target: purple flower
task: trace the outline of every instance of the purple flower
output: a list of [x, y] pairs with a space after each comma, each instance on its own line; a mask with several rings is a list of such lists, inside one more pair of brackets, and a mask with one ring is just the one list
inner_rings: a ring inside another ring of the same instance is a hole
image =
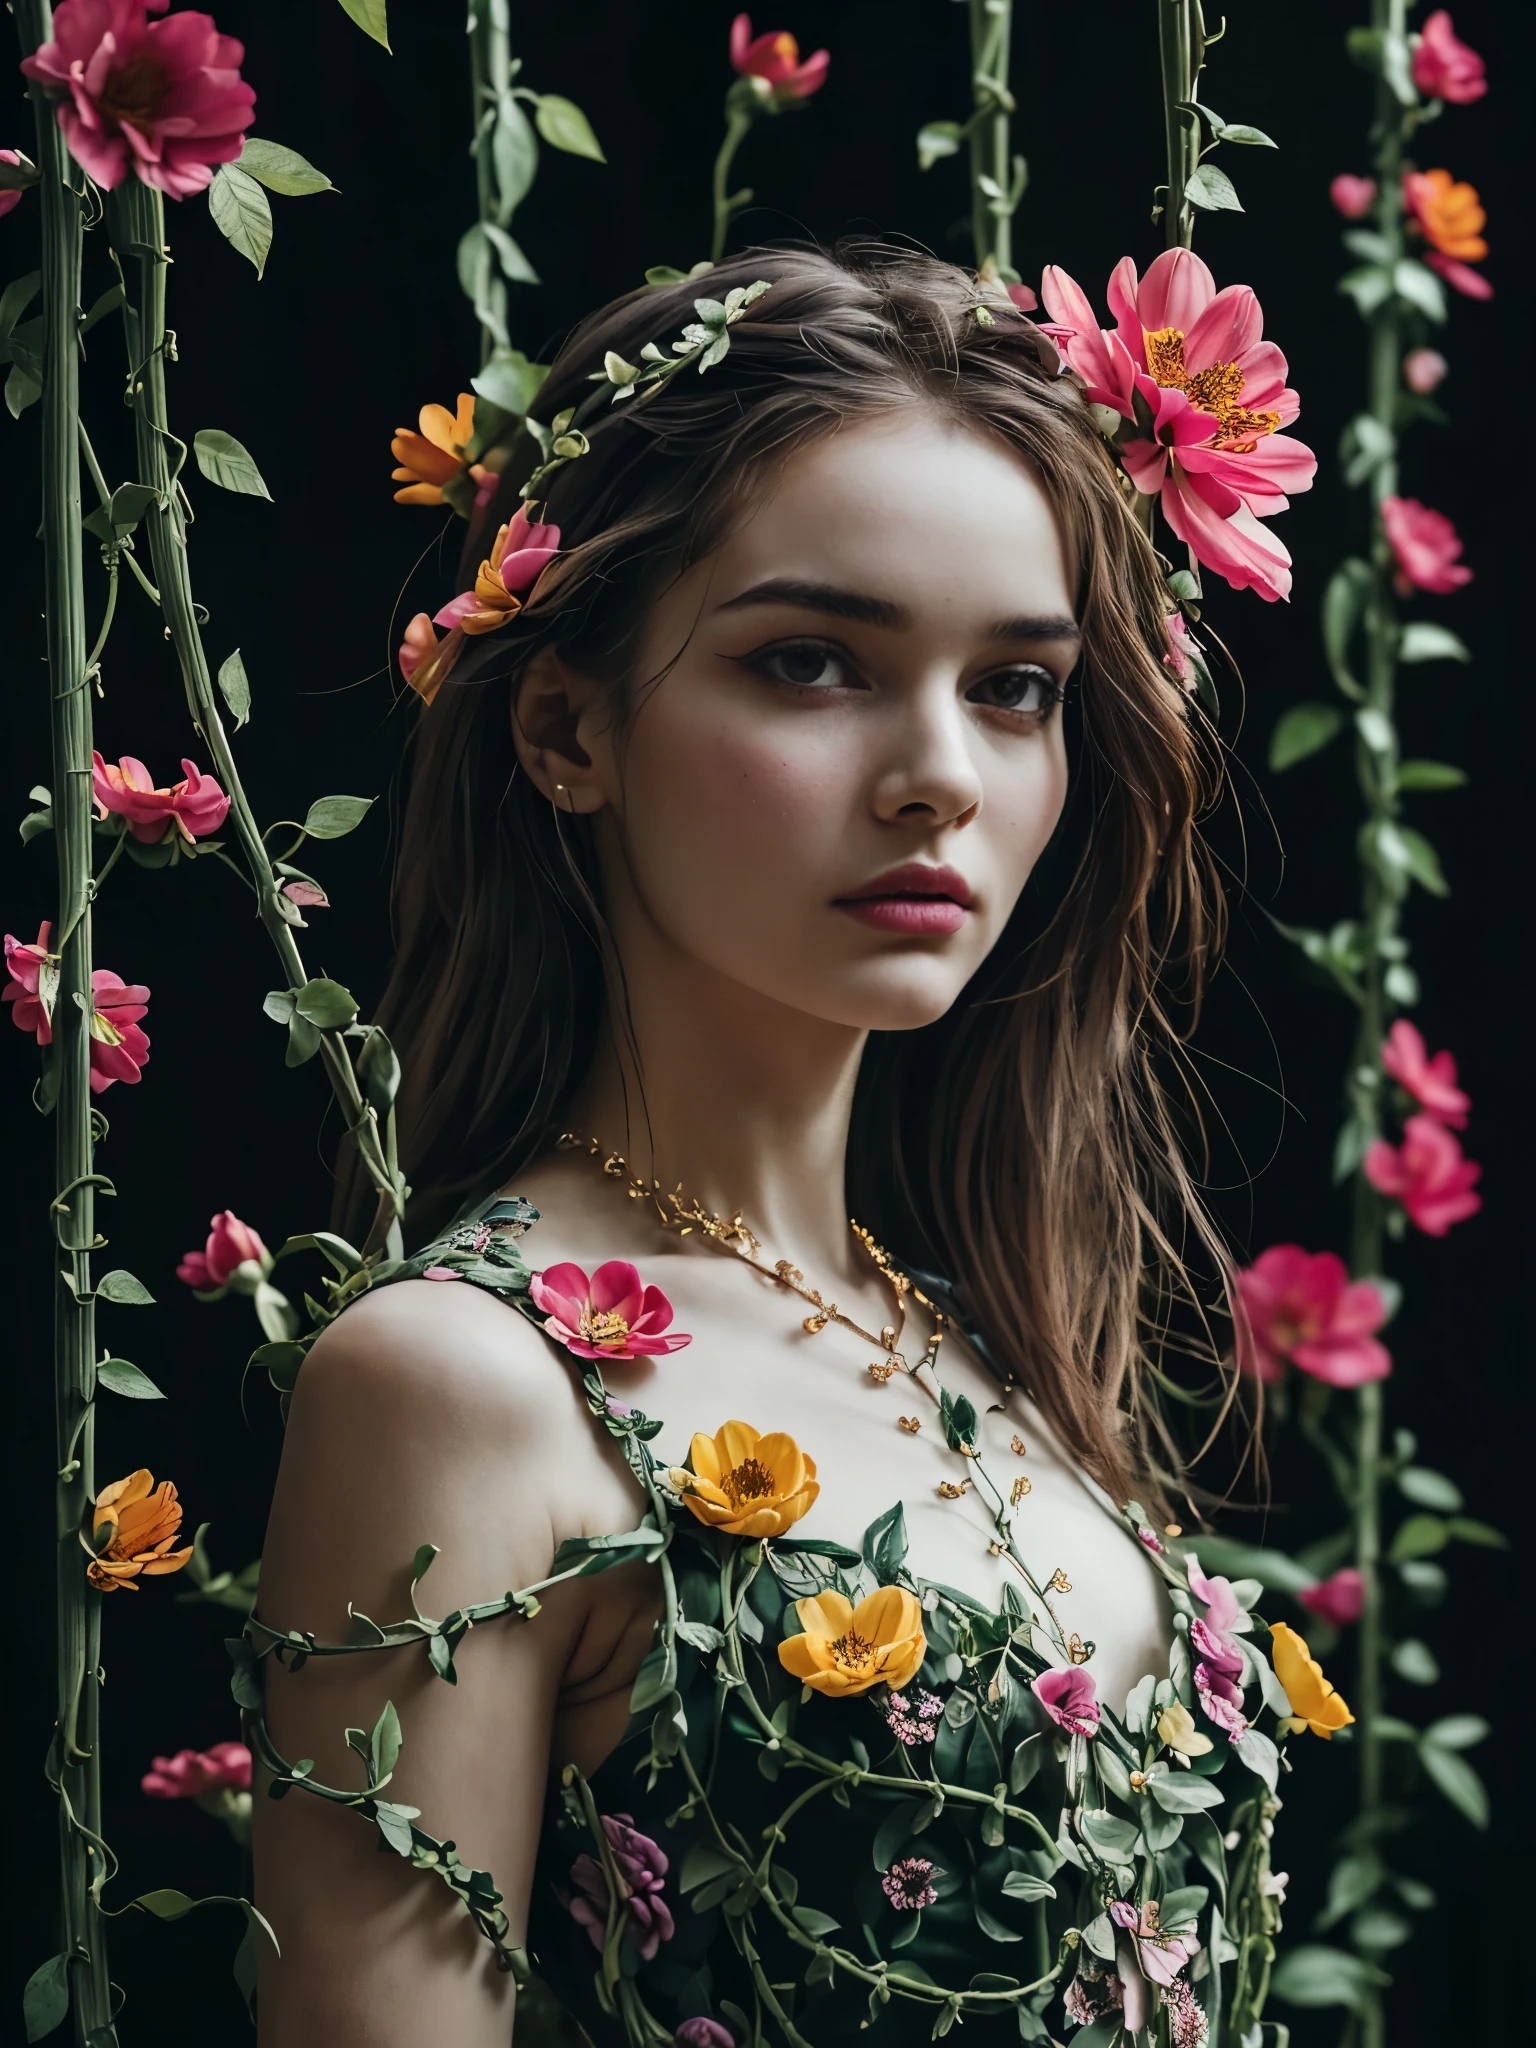
[[[624, 1889], [624, 1937], [646, 1962], [654, 1958], [661, 1943], [671, 1939], [675, 1931], [672, 1915], [662, 1893], [668, 1858], [655, 1841], [633, 1828], [631, 1815], [617, 1814], [600, 1817], [616, 1871]], [[572, 1864], [571, 1877], [580, 1892], [564, 1901], [572, 1917], [587, 1929], [594, 1947], [601, 1950], [605, 1941], [611, 1894], [603, 1865], [593, 1856], [582, 1855]]]
[[1046, 1670], [1032, 1682], [1031, 1689], [1051, 1719], [1069, 1733], [1087, 1737], [1096, 1736], [1101, 1711], [1096, 1699], [1096, 1682], [1091, 1674], [1078, 1665], [1063, 1669]]
[[943, 1712], [943, 1703], [936, 1695], [918, 1688], [915, 1703], [900, 1692], [891, 1693], [884, 1709], [889, 1726], [900, 1742], [909, 1747], [933, 1742], [936, 1734], [936, 1724]]
[[685, 2020], [675, 2031], [674, 2040], [683, 2048], [735, 2048], [735, 2038], [729, 2029], [719, 2022], [703, 2015]]
[[918, 1910], [935, 1902], [938, 1895], [931, 1880], [944, 1873], [923, 1857], [907, 1857], [897, 1861], [881, 1876], [881, 1886], [890, 1902], [899, 1910]]

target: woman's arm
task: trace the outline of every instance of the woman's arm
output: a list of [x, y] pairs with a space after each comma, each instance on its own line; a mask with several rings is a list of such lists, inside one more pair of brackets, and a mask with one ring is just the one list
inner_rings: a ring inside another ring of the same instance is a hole
[[[295, 1393], [261, 1572], [259, 1613], [272, 1627], [311, 1629], [323, 1642], [347, 1640], [349, 1601], [381, 1623], [409, 1616], [409, 1562], [420, 1543], [435, 1542], [441, 1553], [419, 1593], [424, 1613], [439, 1614], [543, 1579], [560, 1539], [582, 1527], [624, 1528], [636, 1517], [633, 1486], [607, 1455], [565, 1363], [515, 1312], [470, 1287], [406, 1281], [356, 1305], [316, 1343]], [[258, 1901], [276, 1931], [283, 1955], [262, 1962], [258, 2038], [269, 2048], [414, 2048], [437, 2039], [461, 2048], [507, 2048], [514, 1988], [458, 1901], [440, 1881], [379, 1850], [373, 1826], [300, 1790], [270, 1802], [258, 1772], [255, 1839]], [[471, 1633], [458, 1648], [456, 1687], [433, 1675], [423, 1647], [310, 1662], [297, 1675], [266, 1662], [268, 1726], [285, 1758], [313, 1757], [317, 1779], [336, 1787], [362, 1786], [360, 1766], [343, 1741], [347, 1725], [372, 1728], [386, 1699], [394, 1700], [405, 1739], [389, 1797], [421, 1808], [421, 1826], [455, 1842], [465, 1864], [489, 1870], [504, 1898], [515, 1944], [524, 1934], [556, 1704], [598, 1581], [556, 1588], [532, 1623], [510, 1615]]]

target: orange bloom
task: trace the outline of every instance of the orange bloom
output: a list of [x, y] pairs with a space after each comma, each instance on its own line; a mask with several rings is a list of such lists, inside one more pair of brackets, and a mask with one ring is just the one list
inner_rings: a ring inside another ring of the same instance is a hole
[[914, 1678], [927, 1654], [921, 1607], [916, 1597], [904, 1588], [886, 1585], [854, 1606], [835, 1589], [795, 1602], [803, 1633], [788, 1638], [779, 1645], [779, 1662], [792, 1675], [817, 1692], [836, 1697], [862, 1693], [883, 1682], [896, 1692]]
[[1488, 245], [1481, 232], [1487, 217], [1475, 187], [1468, 183], [1455, 181], [1448, 170], [1441, 168], [1422, 173], [1410, 172], [1403, 177], [1404, 200], [1410, 214], [1427, 241], [1442, 254], [1459, 260], [1476, 261], [1489, 255]]
[[92, 1556], [86, 1572], [90, 1582], [105, 1593], [120, 1587], [137, 1590], [133, 1582], [141, 1575], [164, 1575], [181, 1569], [193, 1555], [193, 1546], [172, 1550], [183, 1516], [174, 1484], [164, 1480], [157, 1487], [149, 1470], [141, 1469], [101, 1490], [94, 1505], [92, 1539], [80, 1538]]
[[473, 438], [475, 402], [474, 394], [459, 394], [456, 415], [436, 403], [423, 406], [419, 415], [419, 433], [403, 427], [396, 431], [390, 446], [398, 466], [392, 473], [393, 480], [405, 486], [394, 493], [396, 502], [437, 506], [445, 501], [444, 487], [466, 472], [480, 484], [491, 474], [480, 463], [470, 464], [468, 451]]

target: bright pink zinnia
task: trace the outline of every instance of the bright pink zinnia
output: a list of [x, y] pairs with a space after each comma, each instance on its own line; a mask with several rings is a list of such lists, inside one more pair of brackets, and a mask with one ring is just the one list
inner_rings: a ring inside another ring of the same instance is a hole
[[123, 757], [117, 765], [108, 764], [99, 752], [93, 752], [93, 792], [101, 817], [116, 813], [126, 818], [133, 837], [144, 843], [157, 843], [179, 831], [189, 843], [217, 831], [230, 809], [230, 800], [214, 777], [204, 775], [190, 760], [182, 759], [183, 779], [167, 788], [157, 788], [147, 767], [135, 757]]
[[155, 23], [146, 16], [164, 12], [169, 0], [61, 0], [52, 17], [53, 39], [21, 63], [27, 77], [62, 93], [57, 117], [71, 153], [98, 185], [111, 190], [131, 173], [178, 200], [208, 187], [216, 165], [238, 159], [253, 113], [255, 94], [238, 76], [245, 49], [238, 40], [219, 34], [210, 15], [187, 11]]
[[545, 1330], [575, 1355], [597, 1359], [669, 1354], [692, 1342], [689, 1334], [664, 1334], [673, 1320], [673, 1307], [663, 1291], [651, 1284], [643, 1287], [636, 1266], [617, 1260], [604, 1263], [590, 1277], [575, 1263], [561, 1263], [531, 1277], [530, 1294], [536, 1306], [546, 1313]]
[[184, 1748], [171, 1758], [156, 1756], [151, 1769], [141, 1780], [142, 1791], [152, 1797], [163, 1799], [193, 1798], [225, 1789], [247, 1791], [251, 1788], [252, 1754], [243, 1742], [229, 1741], [213, 1745], [206, 1753]]
[[1328, 1578], [1300, 1591], [1296, 1597], [1309, 1611], [1334, 1626], [1351, 1624], [1359, 1620], [1364, 1604], [1364, 1577], [1358, 1568], [1346, 1567], [1337, 1571]]
[[1425, 18], [1413, 59], [1411, 76], [1420, 93], [1456, 104], [1468, 104], [1482, 97], [1487, 91], [1484, 59], [1455, 35], [1450, 13], [1441, 7]]
[[734, 18], [730, 33], [730, 61], [738, 73], [763, 79], [780, 99], [805, 99], [818, 90], [824, 82], [830, 63], [829, 51], [821, 49], [802, 61], [795, 36], [784, 31], [768, 32], [753, 39], [750, 17], [743, 12]]
[[189, 1251], [178, 1264], [176, 1277], [200, 1292], [223, 1290], [243, 1265], [253, 1265], [264, 1279], [273, 1262], [258, 1232], [226, 1209], [210, 1219], [210, 1232], [203, 1251]]
[[1340, 215], [1349, 220], [1359, 220], [1369, 214], [1377, 199], [1378, 187], [1374, 179], [1346, 173], [1334, 177], [1329, 188], [1329, 195], [1332, 203]]
[[1464, 546], [1450, 519], [1416, 500], [1392, 496], [1382, 500], [1381, 511], [1386, 534], [1398, 565], [1396, 581], [1400, 594], [1407, 596], [1415, 588], [1435, 594], [1448, 594], [1468, 584], [1474, 575], [1471, 569], [1458, 560]]
[[1042, 1673], [1032, 1682], [1031, 1689], [1051, 1719], [1069, 1733], [1085, 1737], [1095, 1737], [1099, 1727], [1100, 1710], [1096, 1697], [1096, 1681], [1087, 1670], [1078, 1665], [1061, 1669], [1050, 1669]]
[[1236, 1323], [1238, 1367], [1271, 1384], [1282, 1377], [1286, 1359], [1314, 1377], [1332, 1386], [1353, 1387], [1386, 1376], [1392, 1368], [1390, 1354], [1374, 1335], [1388, 1316], [1378, 1288], [1368, 1280], [1350, 1282], [1344, 1262], [1333, 1252], [1311, 1254], [1297, 1244], [1269, 1247], [1251, 1267], [1234, 1275], [1238, 1296]]
[[1400, 1147], [1378, 1138], [1368, 1148], [1362, 1165], [1365, 1176], [1380, 1193], [1400, 1200], [1411, 1221], [1428, 1236], [1445, 1236], [1452, 1224], [1480, 1211], [1482, 1198], [1472, 1191], [1481, 1176], [1482, 1166], [1465, 1158], [1455, 1135], [1432, 1116], [1423, 1112], [1407, 1119]]
[[1471, 1107], [1470, 1097], [1458, 1086], [1456, 1062], [1450, 1051], [1442, 1050], [1429, 1057], [1423, 1036], [1408, 1019], [1399, 1018], [1393, 1025], [1381, 1050], [1381, 1066], [1433, 1117], [1452, 1128], [1465, 1129]]

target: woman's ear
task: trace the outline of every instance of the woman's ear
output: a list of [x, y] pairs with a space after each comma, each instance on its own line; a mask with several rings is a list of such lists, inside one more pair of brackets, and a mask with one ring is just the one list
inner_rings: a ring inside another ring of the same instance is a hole
[[513, 737], [520, 764], [543, 795], [559, 810], [577, 814], [593, 814], [607, 802], [599, 767], [577, 738], [580, 720], [602, 695], [602, 686], [562, 661], [555, 649], [546, 647], [534, 655], [519, 676], [512, 698]]

